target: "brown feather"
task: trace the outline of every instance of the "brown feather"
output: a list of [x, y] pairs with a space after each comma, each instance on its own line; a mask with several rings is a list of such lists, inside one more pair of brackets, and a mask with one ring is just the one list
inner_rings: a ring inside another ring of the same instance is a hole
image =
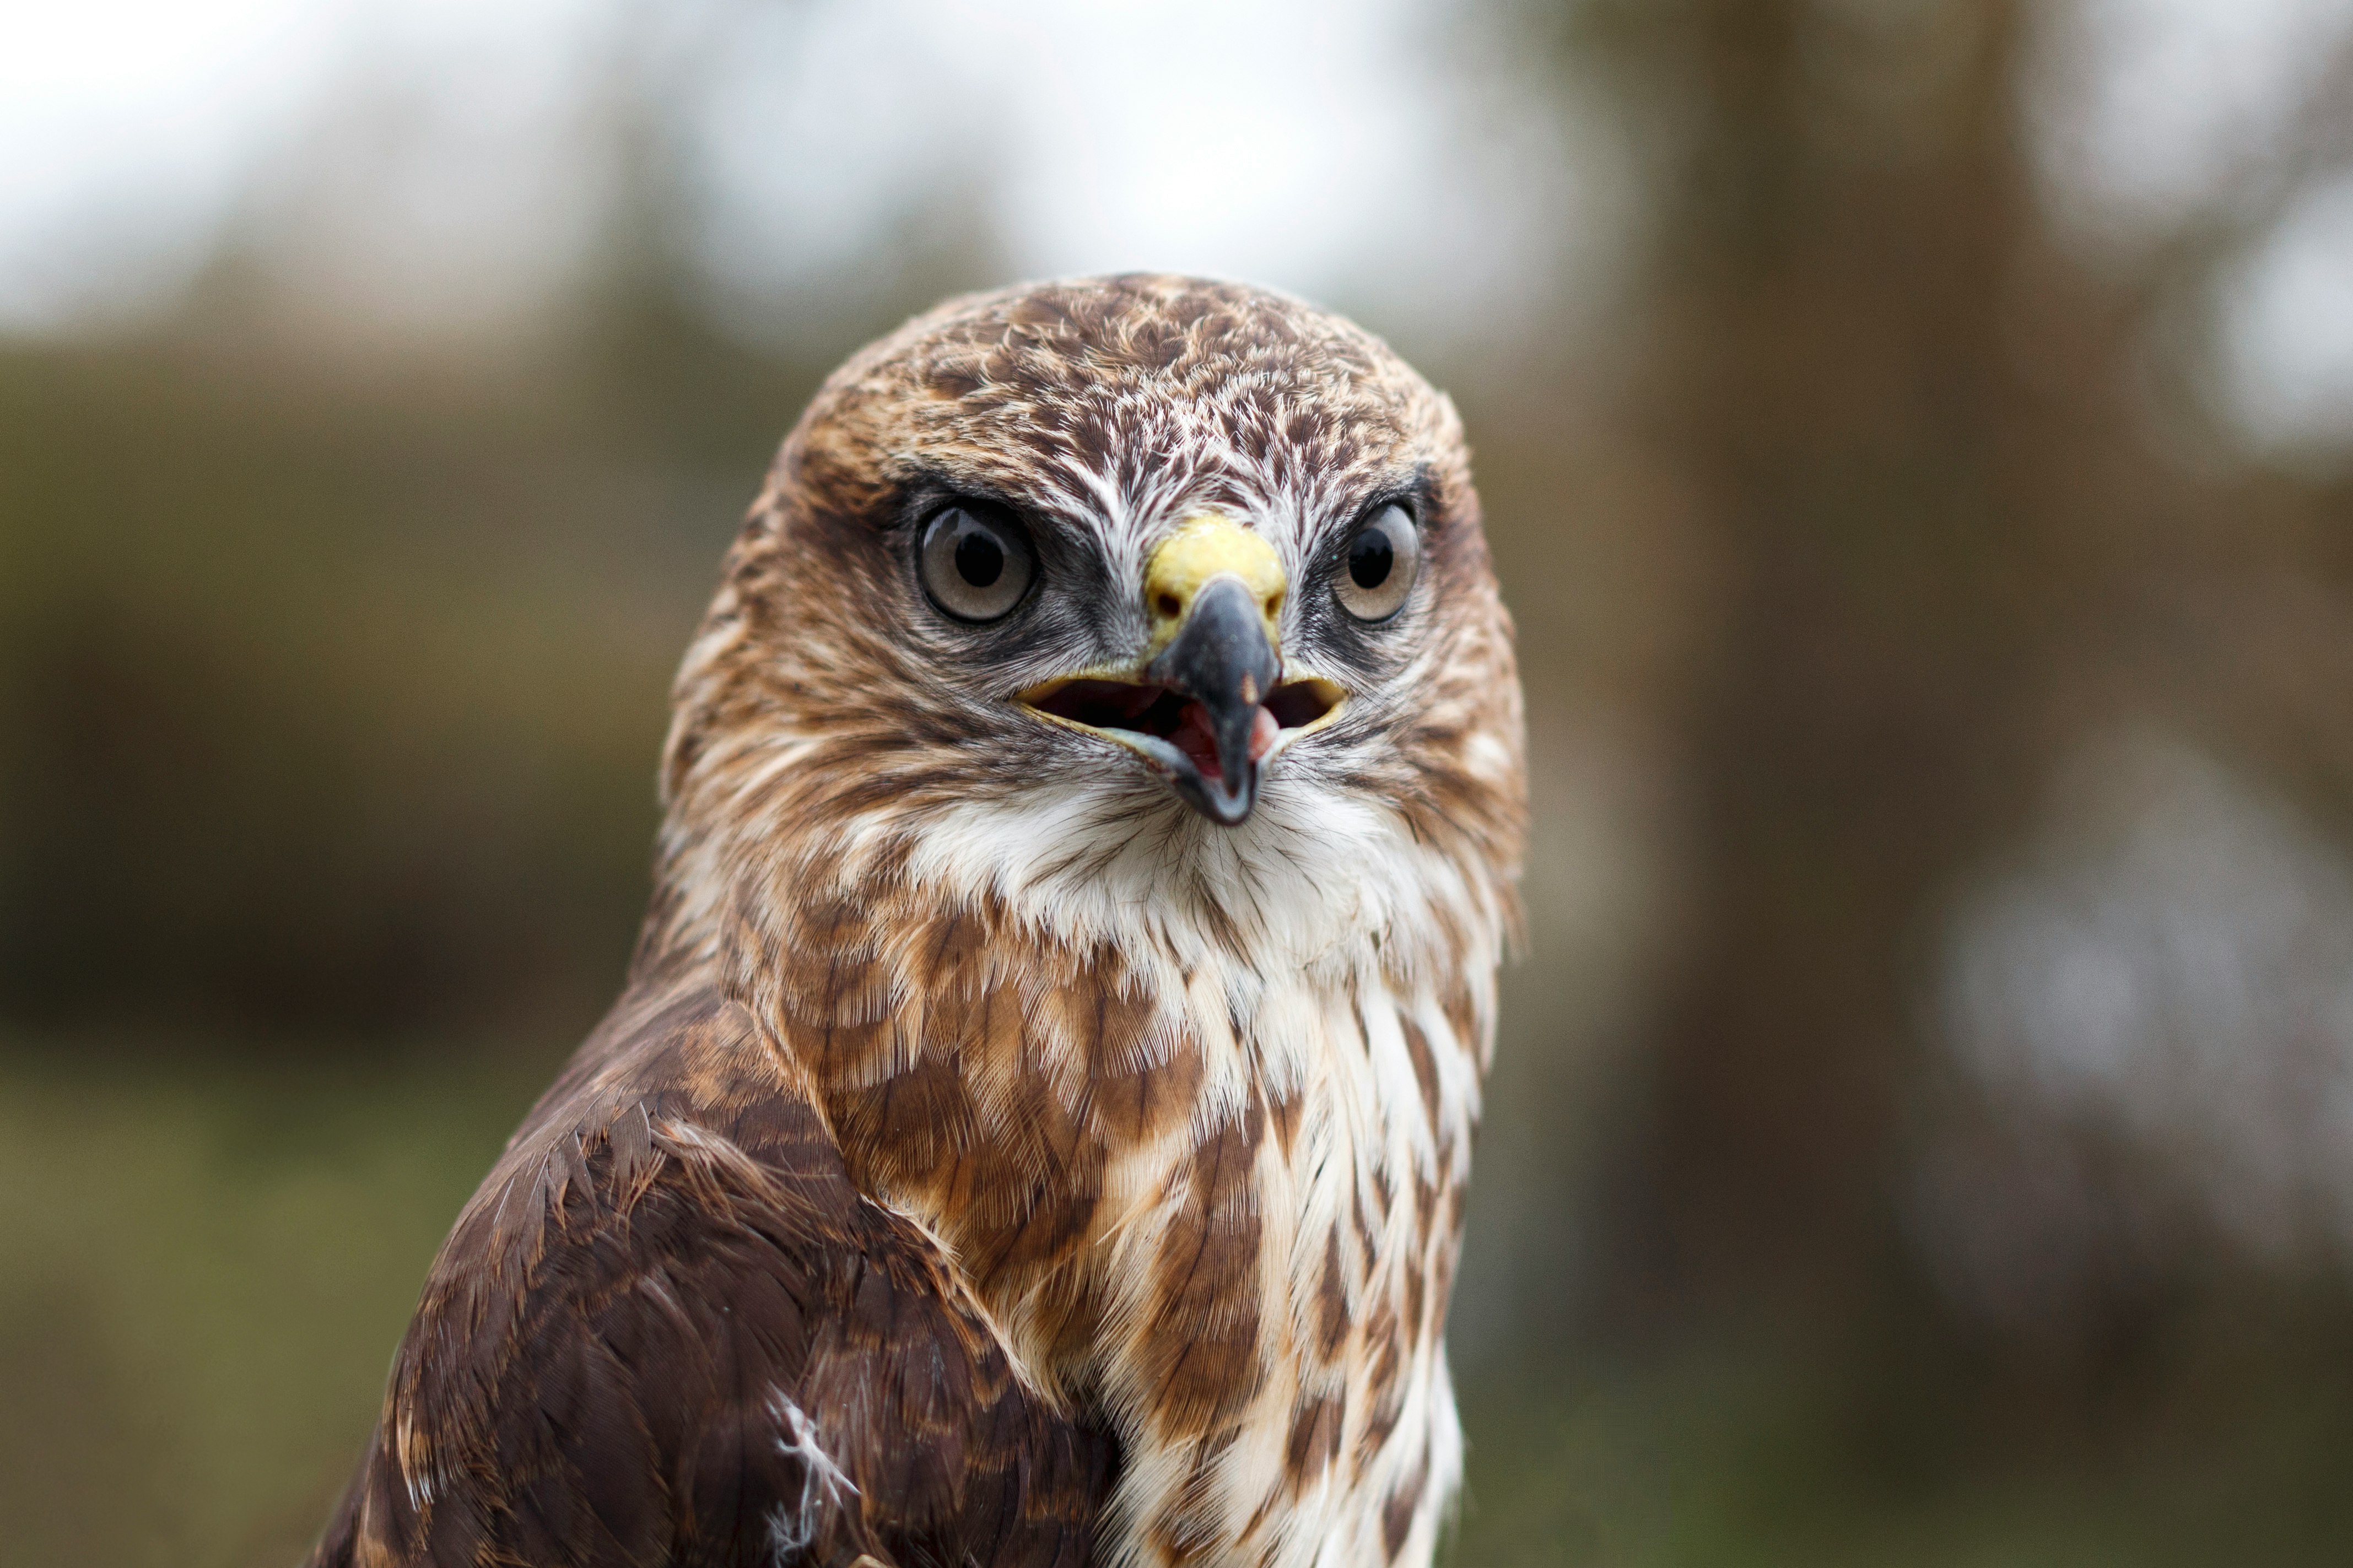
[[[1517, 678], [1453, 410], [1374, 338], [1294, 300], [1228, 284], [1125, 276], [955, 300], [859, 355], [828, 382], [784, 447], [678, 679], [655, 890], [626, 994], [532, 1112], [451, 1232], [396, 1360], [377, 1431], [315, 1564], [824, 1564], [830, 1568], [1074, 1568], [1095, 1563], [1293, 1568], [1330, 1559], [1427, 1563], [1461, 1455], [1441, 1345], [1481, 1075], [1493, 1031], [1492, 969], [1510, 922], [1525, 806]], [[1324, 593], [1286, 600], [1283, 658], [1348, 693], [1343, 708], [1271, 761], [1258, 816], [1235, 829], [1204, 823], [1134, 757], [1044, 721], [1009, 699], [1039, 680], [1132, 658], [1144, 641], [1140, 562], [1192, 510], [1221, 507], [1271, 539], [1298, 585], [1325, 569], [1368, 504], [1410, 491], [1428, 563], [1411, 606], [1384, 629], [1352, 628]], [[909, 571], [908, 519], [940, 494], [979, 495], [1021, 514], [1057, 564], [1056, 591], [987, 636], [930, 611]]]

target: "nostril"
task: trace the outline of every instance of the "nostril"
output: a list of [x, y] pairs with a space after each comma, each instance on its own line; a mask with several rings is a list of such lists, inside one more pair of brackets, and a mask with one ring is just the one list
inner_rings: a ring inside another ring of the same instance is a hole
[[1161, 616], [1173, 618], [1180, 613], [1183, 607], [1181, 599], [1174, 593], [1162, 593], [1156, 602], [1156, 609]]
[[1278, 616], [1284, 599], [1283, 592], [1278, 590], [1268, 596], [1264, 602], [1265, 614], [1270, 617]]

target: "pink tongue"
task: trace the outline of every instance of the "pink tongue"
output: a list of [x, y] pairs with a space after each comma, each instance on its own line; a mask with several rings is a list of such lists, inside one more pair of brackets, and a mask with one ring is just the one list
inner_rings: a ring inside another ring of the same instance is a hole
[[[1170, 738], [1205, 776], [1217, 777], [1220, 773], [1214, 734], [1206, 707], [1197, 701], [1189, 701], [1182, 709], [1177, 724]], [[1280, 728], [1270, 710], [1262, 706], [1256, 710], [1248, 744], [1249, 754], [1254, 761], [1262, 758], [1276, 740]]]
[[1272, 747], [1279, 734], [1279, 724], [1268, 708], [1261, 706], [1255, 710], [1252, 729], [1249, 741], [1249, 753], [1252, 760], [1261, 760]]

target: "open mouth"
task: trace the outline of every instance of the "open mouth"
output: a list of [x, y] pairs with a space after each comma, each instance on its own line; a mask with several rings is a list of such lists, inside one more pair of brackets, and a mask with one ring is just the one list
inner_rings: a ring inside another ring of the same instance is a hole
[[1203, 816], [1222, 827], [1239, 826], [1254, 808], [1265, 768], [1292, 740], [1329, 721], [1344, 703], [1342, 688], [1314, 678], [1284, 681], [1275, 624], [1285, 584], [1272, 547], [1219, 519], [1187, 523], [1155, 550], [1146, 574], [1145, 601], [1155, 624], [1155, 649], [1127, 671], [1089, 673], [1047, 681], [1018, 695], [1044, 720], [1103, 737], [1139, 755]]
[[[1222, 771], [1213, 716], [1205, 703], [1159, 683], [1083, 678], [1057, 682], [1023, 694], [1021, 700], [1039, 711], [1070, 723], [1102, 731], [1149, 757], [1196, 788], [1219, 780]], [[1248, 739], [1249, 762], [1261, 763], [1286, 740], [1287, 733], [1305, 731], [1335, 712], [1345, 695], [1336, 684], [1314, 678], [1278, 683], [1258, 706]]]

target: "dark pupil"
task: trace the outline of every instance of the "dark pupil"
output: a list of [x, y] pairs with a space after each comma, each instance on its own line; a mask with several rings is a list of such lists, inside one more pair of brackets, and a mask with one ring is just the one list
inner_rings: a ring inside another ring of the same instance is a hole
[[976, 528], [967, 531], [955, 543], [954, 560], [959, 574], [969, 585], [985, 588], [992, 584], [1001, 576], [1005, 563], [1004, 552], [998, 542], [986, 531]]
[[1385, 531], [1376, 528], [1367, 530], [1357, 537], [1351, 548], [1348, 563], [1350, 576], [1358, 586], [1367, 589], [1378, 587], [1388, 578], [1394, 566], [1395, 550]]

